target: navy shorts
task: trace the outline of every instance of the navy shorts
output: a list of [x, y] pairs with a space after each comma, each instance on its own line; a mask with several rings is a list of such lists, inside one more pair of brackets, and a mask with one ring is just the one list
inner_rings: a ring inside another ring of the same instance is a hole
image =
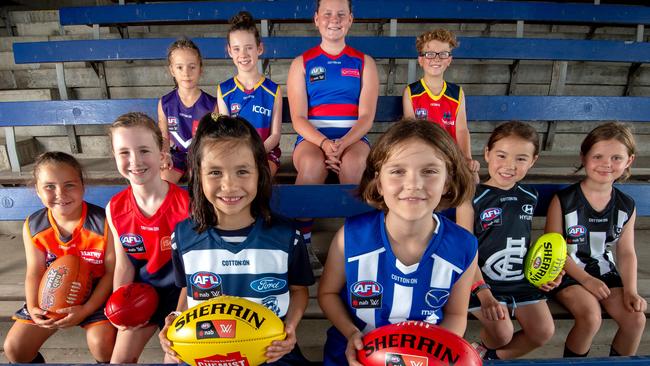
[[159, 300], [158, 306], [156, 310], [150, 319], [150, 324], [156, 324], [161, 330], [164, 326], [165, 322], [165, 318], [172, 312], [176, 310], [181, 289], [175, 286], [170, 288], [155, 288], [158, 294]]
[[188, 156], [187, 152], [178, 151], [174, 149], [170, 149], [170, 153], [173, 165], [173, 169], [183, 174], [187, 171], [188, 167], [187, 166]]
[[[99, 324], [103, 322], [108, 322], [108, 320], [104, 313], [104, 306], [102, 306], [87, 317], [78, 324], [79, 326], [84, 327], [91, 326]], [[25, 303], [20, 309], [16, 311], [12, 317], [13, 320], [17, 321], [31, 324], [35, 324], [32, 319], [28, 311]]]
[[[510, 294], [498, 293], [492, 293], [499, 303], [505, 304], [508, 308], [512, 309], [513, 316], [516, 308], [521, 306], [525, 306], [547, 300], [546, 295], [539, 290], [533, 288], [528, 291], [524, 291], [514, 292]], [[480, 301], [476, 295], [472, 294], [471, 293], [468, 312], [480, 311], [481, 307]]]
[[279, 147], [279, 146], [274, 147], [271, 151], [267, 153], [267, 160], [275, 164], [278, 168], [280, 167], [280, 163], [281, 151]]

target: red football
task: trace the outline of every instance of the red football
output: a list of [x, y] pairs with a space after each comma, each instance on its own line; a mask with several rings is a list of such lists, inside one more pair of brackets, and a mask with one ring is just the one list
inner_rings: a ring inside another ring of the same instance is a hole
[[425, 366], [454, 365], [473, 366], [482, 365], [482, 361], [478, 354], [470, 344], [462, 338], [441, 327], [420, 321], [408, 321], [400, 323], [387, 325], [371, 331], [363, 337], [364, 348], [357, 353], [357, 358], [364, 366], [410, 366], [414, 365]]
[[39, 286], [38, 297], [38, 304], [41, 309], [48, 311], [47, 317], [58, 319], [65, 317], [67, 314], [59, 314], [54, 311], [64, 308], [85, 303], [92, 290], [92, 281], [88, 264], [75, 255], [65, 255], [53, 261], [44, 273]]
[[112, 293], [107, 302], [105, 308], [105, 314], [110, 321], [115, 325], [131, 327], [146, 323], [154, 313], [158, 305], [158, 295], [155, 289], [151, 286], [145, 283], [131, 283], [120, 287]]

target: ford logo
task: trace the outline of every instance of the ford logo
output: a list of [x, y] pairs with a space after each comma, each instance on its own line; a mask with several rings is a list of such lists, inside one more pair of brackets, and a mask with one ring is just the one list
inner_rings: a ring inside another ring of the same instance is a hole
[[255, 291], [264, 293], [265, 292], [274, 291], [283, 289], [286, 285], [287, 281], [278, 278], [270, 277], [265, 277], [254, 281], [250, 283], [250, 287]]

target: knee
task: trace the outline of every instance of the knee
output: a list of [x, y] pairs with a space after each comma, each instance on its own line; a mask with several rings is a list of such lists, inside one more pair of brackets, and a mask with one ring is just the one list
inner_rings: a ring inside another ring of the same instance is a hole
[[541, 325], [535, 328], [534, 331], [527, 331], [526, 336], [533, 347], [537, 348], [541, 347], [544, 345], [551, 339], [555, 331], [555, 327], [553, 322], [549, 322], [551, 323]]
[[586, 309], [583, 311], [581, 311], [574, 314], [576, 325], [584, 330], [589, 332], [595, 334], [601, 326], [602, 320], [600, 309]]
[[3, 349], [6, 357], [9, 362], [14, 363], [29, 363], [33, 359], [35, 355], [24, 355], [24, 347], [21, 347], [18, 341], [13, 338], [8, 336], [5, 340], [3, 345]]
[[632, 332], [643, 332], [646, 323], [646, 319], [645, 314], [641, 312], [637, 312], [631, 313], [626, 312], [625, 317], [618, 322], [621, 329], [626, 330]]
[[513, 337], [513, 333], [514, 331], [512, 323], [508, 321], [502, 321], [490, 322], [492, 326], [488, 328], [485, 328], [485, 332], [489, 335], [490, 340], [485, 344], [492, 348], [497, 349], [502, 347], [510, 343]]

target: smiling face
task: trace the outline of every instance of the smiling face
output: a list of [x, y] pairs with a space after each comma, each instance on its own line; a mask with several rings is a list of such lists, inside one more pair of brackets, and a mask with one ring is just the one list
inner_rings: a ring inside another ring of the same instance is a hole
[[229, 33], [228, 52], [239, 72], [249, 72], [256, 69], [259, 57], [263, 52], [263, 44], [257, 45], [255, 36], [252, 32], [244, 30], [236, 30]]
[[[452, 62], [452, 57], [445, 59], [441, 59], [439, 55], [433, 59], [428, 59], [423, 56], [418, 56], [418, 62], [427, 76], [434, 77], [441, 77]], [[434, 52], [451, 52], [451, 47], [449, 43], [443, 42], [436, 40], [431, 40], [424, 45], [419, 53]]]
[[251, 205], [257, 195], [257, 190], [259, 175], [252, 150], [244, 143], [232, 141], [218, 141], [203, 145], [201, 165], [201, 183], [203, 191], [207, 199], [213, 205], [218, 221], [218, 226], [223, 229], [237, 229], [249, 225], [253, 220], [251, 209]]
[[485, 184], [505, 190], [512, 188], [518, 182], [523, 179], [538, 157], [535, 153], [535, 147], [532, 142], [526, 140], [516, 136], [511, 135], [503, 138], [495, 142], [490, 150], [486, 147], [484, 156], [488, 165], [489, 179]]
[[191, 89], [198, 87], [199, 80], [202, 70], [201, 65], [201, 61], [196, 51], [188, 48], [178, 48], [172, 52], [170, 58], [169, 70], [171, 74], [180, 88]]
[[78, 171], [70, 165], [63, 163], [45, 163], [38, 168], [38, 173], [36, 179], [36, 190], [37, 194], [44, 206], [51, 210], [55, 218], [62, 218], [75, 219], [81, 216], [82, 205], [84, 192], [84, 187]]
[[154, 138], [153, 132], [145, 127], [135, 126], [137, 127], [123, 127], [115, 128], [112, 132], [112, 143], [114, 156], [119, 173], [127, 179], [133, 185], [143, 185], [159, 178], [160, 172], [160, 167], [163, 161], [164, 157]]
[[414, 138], [404, 141], [393, 148], [391, 154], [381, 167], [377, 178], [378, 182], [377, 187], [388, 209], [388, 214], [402, 221], [413, 222], [423, 220], [431, 220], [432, 213], [439, 204], [442, 196], [446, 191], [447, 173], [446, 164], [437, 150], [422, 140]]
[[340, 41], [345, 38], [351, 26], [353, 19], [349, 6], [348, 0], [322, 0], [314, 18], [315, 23], [323, 39], [332, 42]]
[[621, 177], [627, 168], [631, 165], [634, 160], [635, 156], [628, 154], [628, 150], [624, 144], [615, 139], [609, 139], [600, 141], [592, 145], [587, 154], [581, 157], [587, 178], [597, 183], [606, 184], [611, 184]]

